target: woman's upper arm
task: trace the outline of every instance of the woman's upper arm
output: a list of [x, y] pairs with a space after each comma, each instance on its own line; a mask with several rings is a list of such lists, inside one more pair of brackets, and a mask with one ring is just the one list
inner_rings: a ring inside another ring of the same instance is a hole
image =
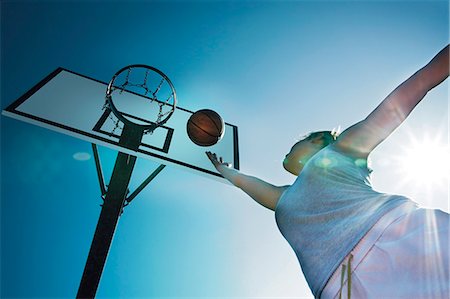
[[393, 91], [363, 120], [357, 123], [346, 130], [339, 137], [336, 146], [341, 150], [360, 157], [366, 157], [373, 149], [390, 135], [407, 117], [426, 94], [430, 90], [447, 78], [449, 73], [448, 50], [448, 46], [441, 51], [423, 68], [418, 71], [400, 85]]
[[424, 96], [426, 92], [418, 87], [410, 86], [401, 86], [395, 90], [373, 111], [363, 120], [346, 129], [339, 137], [336, 143], [336, 147], [343, 151], [358, 157], [367, 157], [372, 150], [383, 141], [402, 123], [417, 104]]
[[267, 208], [273, 210], [275, 210], [278, 201], [283, 192], [287, 189], [288, 186], [275, 186], [258, 178], [251, 176], [243, 175], [239, 177], [235, 185], [240, 188], [257, 202]]
[[390, 115], [390, 112], [385, 112], [380, 111], [379, 113], [373, 113], [367, 118], [353, 125], [344, 131], [338, 138], [335, 144], [336, 148], [343, 152], [358, 158], [367, 158], [371, 151], [391, 134], [402, 122], [400, 118]]

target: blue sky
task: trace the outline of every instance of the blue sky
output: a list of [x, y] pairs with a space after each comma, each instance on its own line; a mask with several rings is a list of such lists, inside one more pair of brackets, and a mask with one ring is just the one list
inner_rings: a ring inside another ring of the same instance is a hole
[[[132, 63], [149, 64], [160, 69], [170, 77], [176, 87], [180, 106], [192, 110], [208, 108], [218, 111], [226, 121], [239, 127], [241, 170], [280, 185], [290, 184], [296, 178], [282, 170], [281, 161], [296, 140], [310, 131], [346, 127], [363, 118], [396, 86], [426, 63], [448, 43], [449, 11], [448, 1], [244, 1], [159, 2], [147, 1], [10, 1], [1, 3], [1, 104], [3, 109], [59, 65], [106, 82], [119, 68]], [[312, 298], [293, 252], [277, 230], [273, 212], [264, 209], [233, 187], [181, 170], [167, 167], [126, 209], [120, 220], [98, 292], [98, 298], [238, 298], [277, 297]], [[91, 146], [86, 142], [1, 116], [1, 298], [75, 297], [100, 210], [101, 200], [93, 158], [83, 161], [72, 158], [77, 153], [91, 153]], [[424, 206], [448, 210], [448, 181], [441, 178], [428, 181], [432, 174], [407, 167], [406, 152], [418, 143], [434, 143], [441, 147], [448, 145], [448, 80], [429, 94], [400, 128], [372, 154], [374, 189], [409, 196]], [[136, 187], [158, 164], [139, 159], [130, 186]], [[116, 153], [106, 148], [100, 148], [105, 174], [111, 173]], [[430, 151], [423, 159], [432, 160]]]

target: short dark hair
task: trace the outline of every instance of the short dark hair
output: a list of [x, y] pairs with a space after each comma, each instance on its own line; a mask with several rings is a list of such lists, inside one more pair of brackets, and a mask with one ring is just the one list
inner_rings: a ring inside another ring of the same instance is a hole
[[335, 142], [336, 141], [339, 134], [337, 132], [331, 131], [316, 131], [318, 132], [313, 132], [308, 134], [303, 140], [310, 140], [320, 137], [323, 142], [324, 147]]

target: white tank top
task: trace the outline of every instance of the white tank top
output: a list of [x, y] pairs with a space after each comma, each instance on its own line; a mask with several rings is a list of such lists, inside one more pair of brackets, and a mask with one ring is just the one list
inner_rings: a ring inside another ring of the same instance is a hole
[[331, 275], [343, 260], [370, 229], [384, 214], [396, 207], [410, 200], [402, 196], [382, 194], [373, 190], [370, 181], [367, 161], [350, 157], [338, 152], [333, 145], [329, 145], [314, 155], [306, 164], [294, 184], [287, 189], [279, 199], [275, 212], [278, 227], [295, 252], [307, 281], [314, 295], [318, 298]]

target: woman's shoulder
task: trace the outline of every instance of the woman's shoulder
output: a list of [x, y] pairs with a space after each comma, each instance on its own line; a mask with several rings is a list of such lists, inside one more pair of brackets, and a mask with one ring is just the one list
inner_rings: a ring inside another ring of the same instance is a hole
[[336, 144], [331, 144], [326, 147], [328, 151], [334, 153], [336, 157], [339, 157], [348, 161], [352, 164], [360, 168], [367, 170], [369, 174], [372, 172], [370, 160], [369, 156], [365, 155], [363, 155], [350, 151], [341, 148], [338, 143]]
[[347, 164], [350, 165], [355, 165], [360, 168], [366, 168], [371, 171], [369, 164], [369, 158], [359, 155], [355, 155], [354, 153], [344, 150], [335, 143], [334, 143], [325, 147], [320, 151], [313, 157], [314, 163], [317, 166], [339, 166], [341, 167]]

